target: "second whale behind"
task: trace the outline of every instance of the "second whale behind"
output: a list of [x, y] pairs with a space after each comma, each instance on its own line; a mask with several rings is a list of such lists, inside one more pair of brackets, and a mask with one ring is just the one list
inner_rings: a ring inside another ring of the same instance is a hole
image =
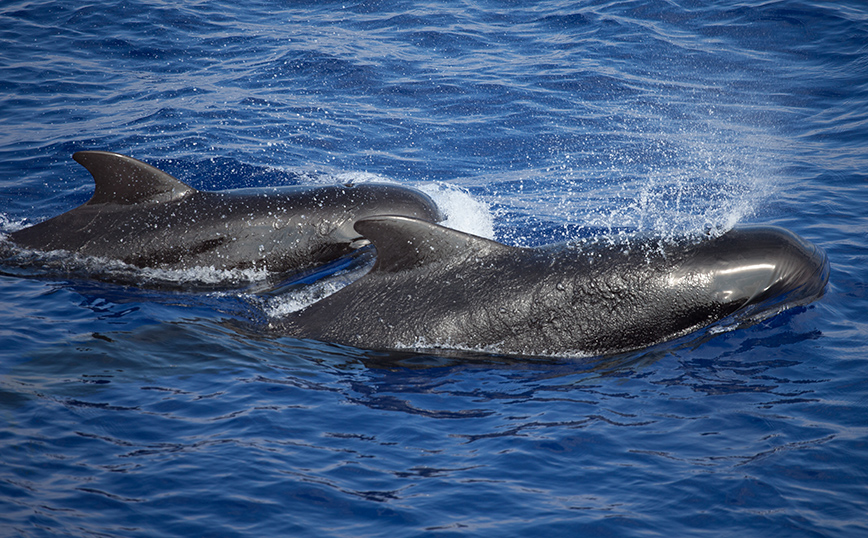
[[37, 224], [9, 234], [10, 240], [20, 247], [42, 251], [64, 250], [79, 255], [120, 260], [133, 266], [167, 269], [185, 269], [193, 267], [212, 267], [216, 269], [262, 269], [279, 273], [302, 270], [331, 261], [366, 243], [353, 226], [358, 219], [379, 214], [399, 214], [434, 222], [443, 218], [434, 201], [424, 193], [396, 185], [379, 184], [339, 185], [214, 192], [199, 191], [164, 172], [139, 160], [115, 153], [99, 151], [79, 151], [72, 157], [92, 173], [95, 184], [94, 194], [88, 202], [72, 210]]

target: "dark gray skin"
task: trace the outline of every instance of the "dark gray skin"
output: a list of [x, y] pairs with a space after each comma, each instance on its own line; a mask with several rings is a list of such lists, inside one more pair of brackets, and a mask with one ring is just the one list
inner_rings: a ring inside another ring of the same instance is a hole
[[291, 336], [380, 350], [446, 348], [483, 351], [518, 356], [582, 356], [607, 354], [641, 348], [683, 335], [739, 312], [759, 313], [807, 302], [821, 295], [828, 279], [828, 264], [825, 253], [786, 230], [771, 227], [733, 230], [720, 237], [693, 244], [659, 246], [655, 243], [624, 245], [599, 244], [579, 249], [573, 247], [515, 248], [418, 220], [397, 216], [378, 216], [358, 221], [355, 229], [372, 241], [377, 251], [376, 265], [367, 275], [330, 296], [273, 324], [274, 331]]
[[443, 220], [433, 200], [424, 194], [401, 186], [367, 184], [352, 186], [290, 187], [253, 192], [245, 191], [206, 192], [196, 190], [168, 174], [133, 158], [109, 152], [81, 151], [72, 157], [92, 173], [95, 183], [94, 197], [80, 207], [25, 229], [9, 234], [11, 241], [21, 247], [43, 251], [64, 250], [83, 255], [118, 259], [135, 266], [174, 269], [202, 266], [220, 269], [265, 269], [276, 272], [297, 271], [333, 260], [366, 243], [353, 227], [357, 219], [378, 214], [399, 214], [430, 221]]

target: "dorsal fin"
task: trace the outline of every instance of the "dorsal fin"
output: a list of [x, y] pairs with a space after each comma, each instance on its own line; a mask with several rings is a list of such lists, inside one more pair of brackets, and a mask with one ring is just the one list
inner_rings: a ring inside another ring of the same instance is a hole
[[162, 202], [176, 200], [196, 190], [170, 175], [154, 167], [133, 158], [115, 153], [100, 151], [82, 151], [74, 153], [73, 158], [91, 173], [95, 182], [94, 196], [87, 202], [88, 205], [108, 203], [128, 205], [146, 202]]
[[501, 252], [505, 253], [510, 251], [512, 247], [483, 238], [410, 217], [386, 215], [359, 219], [354, 226], [357, 231], [371, 241], [377, 249], [377, 260], [373, 271], [394, 272], [423, 266], [427, 264], [456, 258], [462, 260], [475, 255], [483, 255]]

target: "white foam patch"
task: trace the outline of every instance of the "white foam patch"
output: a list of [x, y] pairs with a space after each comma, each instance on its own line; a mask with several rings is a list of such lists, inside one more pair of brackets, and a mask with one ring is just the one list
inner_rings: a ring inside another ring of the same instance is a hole
[[325, 277], [311, 284], [264, 298], [261, 305], [263, 311], [269, 319], [279, 318], [303, 309], [329, 296], [362, 277], [372, 266], [372, 262], [357, 268], [339, 272]]
[[265, 314], [269, 319], [279, 318], [303, 309], [318, 301], [327, 297], [340, 290], [352, 281], [320, 281], [296, 290], [270, 297], [261, 305]]
[[59, 274], [141, 284], [176, 287], [199, 286], [227, 286], [236, 287], [264, 281], [270, 276], [269, 271], [262, 269], [219, 269], [212, 266], [179, 269], [141, 268], [116, 259], [93, 256], [86, 256], [64, 250], [43, 251], [21, 248], [5, 240], [2, 245], [3, 263], [12, 267], [18, 267], [26, 271], [48, 274]]
[[571, 350], [567, 349], [556, 352], [540, 352], [528, 353], [521, 350], [513, 350], [509, 352], [503, 352], [500, 343], [495, 343], [475, 345], [456, 344], [449, 340], [441, 341], [431, 340], [423, 336], [417, 336], [413, 342], [398, 342], [395, 348], [419, 353], [430, 352], [466, 352], [476, 354], [518, 356], [531, 356], [539, 358], [585, 358], [594, 356], [593, 353], [580, 350]]
[[347, 183], [385, 183], [397, 185], [401, 184], [385, 177], [374, 173], [359, 171], [353, 172], [340, 172], [331, 177], [338, 183], [344, 184]]
[[185, 284], [212, 285], [216, 286], [230, 284], [235, 286], [264, 281], [270, 276], [270, 272], [264, 269], [219, 269], [212, 266], [197, 266], [192, 268], [179, 269], [135, 268], [145, 281], [176, 284], [180, 285]]
[[473, 197], [469, 192], [449, 184], [439, 182], [420, 186], [419, 190], [429, 195], [435, 202], [444, 214], [445, 220], [439, 224], [456, 230], [494, 240], [494, 218], [489, 204]]
[[0, 234], [6, 234], [14, 232], [24, 228], [28, 226], [27, 219], [19, 219], [15, 220], [11, 219], [4, 213], [0, 213]]
[[431, 197], [443, 213], [446, 219], [439, 224], [449, 228], [490, 239], [495, 238], [494, 218], [489, 204], [476, 198], [467, 191], [459, 187], [443, 182], [428, 183], [420, 185], [408, 185], [374, 173], [373, 172], [340, 172], [328, 177], [330, 183], [384, 184], [414, 187]]

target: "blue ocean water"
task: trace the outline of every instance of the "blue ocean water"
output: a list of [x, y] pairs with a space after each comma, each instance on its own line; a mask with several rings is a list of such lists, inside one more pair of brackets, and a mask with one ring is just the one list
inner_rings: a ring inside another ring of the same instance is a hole
[[534, 245], [610, 233], [690, 234], [752, 222], [785, 226], [824, 248], [831, 261], [831, 280], [823, 298], [748, 327], [698, 334], [639, 352], [603, 358], [511, 361], [500, 357], [383, 353], [261, 335], [226, 322], [261, 319], [287, 308], [285, 296], [257, 292], [255, 283], [219, 292], [112, 284], [76, 273], [2, 270], [0, 280], [0, 534], [12, 536], [717, 536], [864, 536], [868, 530], [868, 345], [868, 183], [868, 10], [858, 2], [761, 1], [537, 2], [183, 2], [112, 0], [98, 4], [7, 0], [0, 7], [0, 229], [10, 231], [68, 210], [90, 198], [93, 180], [70, 156], [83, 148], [131, 154], [203, 189], [347, 181], [388, 181], [428, 190], [450, 213], [450, 222], [510, 244]]

